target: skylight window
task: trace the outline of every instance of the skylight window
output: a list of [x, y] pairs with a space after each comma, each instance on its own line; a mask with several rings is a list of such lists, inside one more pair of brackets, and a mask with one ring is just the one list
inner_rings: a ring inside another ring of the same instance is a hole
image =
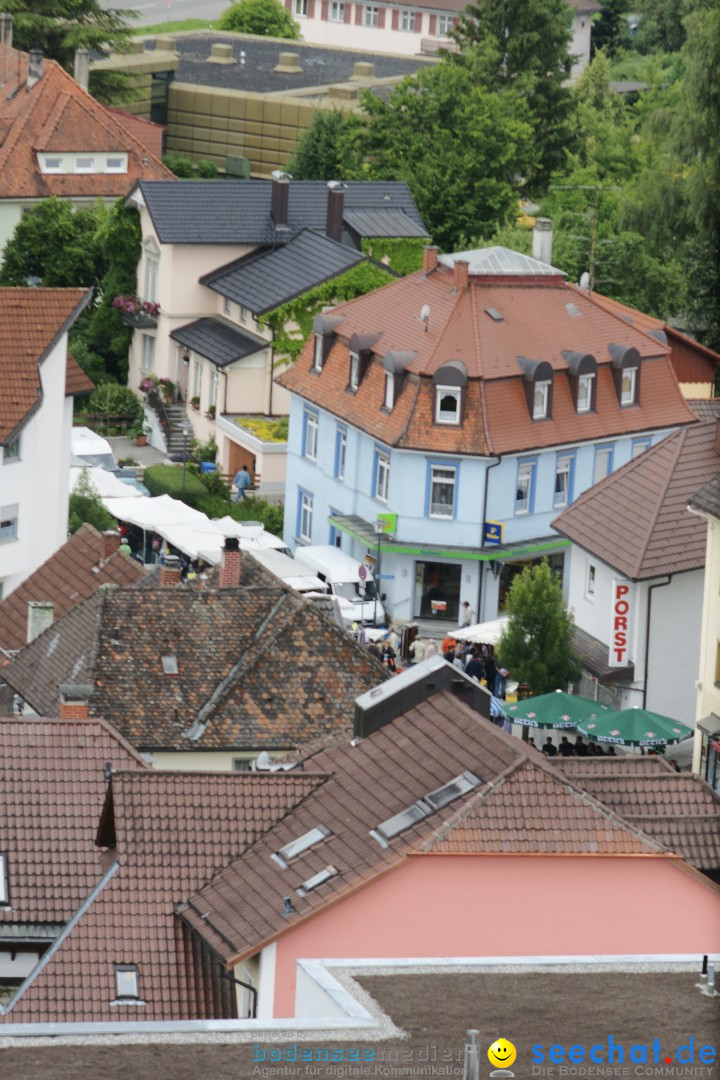
[[291, 860], [321, 841], [330, 835], [330, 830], [321, 825], [314, 828], [287, 844], [276, 853], [270, 857], [284, 869]]
[[376, 828], [377, 833], [385, 839], [390, 839], [398, 835], [427, 816], [431, 812], [429, 806], [425, 806], [419, 799], [416, 803], [381, 823]]
[[120, 964], [115, 967], [116, 998], [120, 1000], [139, 1000], [138, 969], [136, 965], [130, 965]]
[[338, 873], [337, 869], [332, 866], [327, 866], [321, 871], [305, 881], [296, 891], [299, 896], [304, 896], [311, 891], [328, 881]]
[[496, 322], [500, 322], [504, 321], [504, 316], [496, 309], [492, 307], [485, 309], [486, 313], [492, 320]]
[[436, 810], [446, 805], [450, 802], [481, 784], [481, 780], [470, 771], [466, 771], [440, 787], [430, 792], [424, 796], [424, 801], [428, 802], [432, 808]]
[[571, 317], [580, 317], [582, 314], [581, 310], [572, 302], [568, 302], [566, 305], [566, 309], [568, 313]]
[[175, 676], [179, 674], [177, 659], [175, 654], [164, 654], [161, 659], [164, 674]]

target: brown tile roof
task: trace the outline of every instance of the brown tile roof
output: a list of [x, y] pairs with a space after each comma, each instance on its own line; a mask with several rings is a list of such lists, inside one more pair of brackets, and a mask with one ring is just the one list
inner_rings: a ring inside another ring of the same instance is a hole
[[[471, 276], [468, 288], [455, 290], [452, 270], [441, 265], [433, 273], [411, 275], [333, 309], [344, 318], [321, 374], [312, 371], [314, 342], [309, 341], [295, 365], [280, 376], [282, 385], [392, 446], [462, 454], [511, 453], [571, 442], [579, 442], [690, 423], [695, 417], [683, 399], [669, 360], [669, 348], [596, 303], [594, 297], [566, 284], [561, 277]], [[466, 367], [469, 380], [461, 426], [436, 425], [434, 421], [434, 391], [430, 377], [449, 360], [460, 360]], [[551, 420], [534, 422], [529, 415], [518, 360], [520, 356], [547, 361], [555, 372]], [[644, 360], [638, 406], [621, 408], [611, 376], [609, 344], [635, 347]], [[591, 353], [598, 362], [596, 410], [579, 416], [573, 404], [563, 351]], [[355, 394], [348, 392], [349, 340], [353, 334], [380, 333], [369, 368]], [[392, 412], [384, 412], [384, 370], [381, 358], [391, 351], [414, 353]], [[426, 328], [419, 315], [425, 304], [431, 309]], [[488, 308], [501, 313], [500, 321], [489, 316]]]
[[63, 332], [67, 331], [90, 298], [90, 291], [80, 289], [1, 288], [0, 293], [2, 316], [0, 323], [0, 383], [3, 388], [0, 398], [0, 445], [8, 440], [33, 410], [41, 403], [43, 394], [41, 362]]
[[67, 358], [65, 393], [66, 396], [74, 396], [90, 392], [95, 389], [95, 385], [86, 374], [71, 354], [69, 352]]
[[[93, 99], [53, 60], [44, 59], [42, 77], [29, 91], [26, 87], [28, 55], [0, 45], [0, 69], [7, 73], [0, 105], [0, 199], [42, 199], [50, 196], [69, 197], [120, 197], [126, 195], [135, 182], [142, 179], [173, 179], [172, 175], [161, 162], [115, 114]], [[64, 152], [120, 152], [128, 154], [128, 172], [115, 174], [42, 174], [37, 159], [37, 151]]]
[[687, 510], [687, 504], [703, 482], [712, 478], [718, 470], [720, 459], [714, 449], [716, 423], [712, 421], [677, 431], [587, 491], [552, 523], [556, 530], [631, 579], [640, 580], [704, 567], [706, 552], [706, 524]]
[[[426, 852], [514, 852], [634, 854], [664, 854], [666, 849], [626, 825], [610, 811], [549, 768], [533, 750], [498, 729], [448, 691], [437, 692], [368, 737], [350, 744], [345, 739], [305, 761], [305, 768], [332, 775], [326, 783], [181, 908], [182, 918], [230, 963], [233, 958], [256, 951], [258, 946], [405, 859]], [[369, 831], [469, 769], [482, 784], [388, 840], [383, 848]], [[330, 836], [293, 859], [284, 871], [269, 856], [319, 824], [330, 830]], [[296, 890], [302, 883], [328, 866], [334, 867], [338, 874], [300, 898]], [[283, 896], [291, 896], [296, 916], [283, 917]]]
[[[173, 914], [177, 900], [193, 892], [323, 782], [321, 778], [303, 774], [166, 773], [150, 770], [140, 773], [118, 771], [112, 778], [98, 841], [104, 846], [115, 841], [119, 869], [106, 883], [82, 919], [4, 1019], [8, 1022], [186, 1019], [213, 1015], [211, 1010], [199, 1011], [193, 978], [195, 972]], [[114, 964], [137, 963], [144, 1008], [109, 1005], [114, 998]], [[92, 835], [98, 814], [86, 816], [87, 852], [93, 857]], [[222, 822], [222, 828], [208, 828], [210, 822]], [[101, 875], [97, 871], [90, 885], [96, 885]]]
[[130, 585], [144, 579], [146, 572], [142, 565], [120, 551], [116, 551], [108, 558], [103, 558], [103, 536], [91, 525], [86, 523], [56, 552], [6, 598], [0, 604], [0, 649], [11, 651], [22, 649], [27, 642], [27, 619], [28, 603], [32, 601], [48, 601], [53, 604], [55, 621], [104, 584], [109, 583]]
[[106, 796], [105, 762], [119, 769], [147, 769], [146, 763], [111, 727], [102, 721], [0, 719], [0, 850], [6, 854], [10, 908], [0, 907], [0, 936], [7, 925], [40, 922], [61, 923], [71, 918], [101, 876], [100, 854], [94, 843], [97, 822]]
[[596, 758], [562, 759], [553, 762], [578, 785], [646, 834], [678, 854], [695, 867], [702, 870], [716, 870], [720, 864], [720, 796], [698, 777], [690, 773], [677, 773], [662, 759], [653, 757], [645, 758], [629, 755], [625, 758], [601, 759]]
[[[4, 679], [42, 715], [58, 709], [58, 686], [66, 682], [93, 683], [90, 714], [106, 716], [138, 748], [174, 750], [291, 748], [340, 729], [351, 723], [354, 698], [386, 677], [386, 671], [344, 631], [297, 594], [278, 583], [243, 588], [130, 588], [105, 586], [77, 606], [21, 652], [3, 672]], [[177, 656], [178, 676], [164, 675], [161, 657], [168, 652]], [[249, 558], [243, 559], [246, 567], [257, 565]]]

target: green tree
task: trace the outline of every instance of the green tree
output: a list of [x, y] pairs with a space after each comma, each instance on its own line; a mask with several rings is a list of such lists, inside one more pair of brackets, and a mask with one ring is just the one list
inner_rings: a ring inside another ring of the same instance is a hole
[[593, 52], [604, 50], [611, 56], [621, 47], [628, 43], [628, 26], [624, 17], [629, 8], [630, 0], [603, 0], [602, 11], [593, 20], [591, 43]]
[[316, 111], [311, 125], [300, 140], [288, 163], [288, 172], [296, 179], [311, 180], [352, 179], [362, 175], [362, 164], [358, 159], [357, 137], [365, 122], [358, 114], [337, 108]]
[[97, 491], [90, 481], [88, 469], [83, 468], [69, 500], [69, 534], [73, 535], [87, 521], [101, 532], [111, 528], [116, 525], [116, 521], [105, 508]]
[[101, 218], [108, 212], [101, 202], [92, 207], [75, 210], [69, 201], [51, 197], [41, 202], [22, 217], [4, 250], [0, 278], [0, 285], [26, 285], [29, 279], [37, 279], [41, 286], [52, 287], [98, 286], [104, 266], [94, 242]]
[[501, 663], [511, 671], [515, 679], [528, 685], [536, 695], [559, 689], [564, 689], [580, 676], [580, 666], [573, 652], [573, 618], [566, 610], [560, 582], [554, 577], [547, 561], [543, 559], [539, 564], [528, 566], [513, 581], [508, 597], [509, 621], [498, 645], [498, 653]]
[[235, 0], [223, 13], [217, 23], [218, 29], [290, 39], [299, 39], [301, 35], [299, 27], [279, 0]]
[[572, 148], [574, 136], [573, 97], [567, 84], [572, 62], [570, 51], [572, 12], [565, 0], [477, 0], [466, 8], [453, 35], [460, 46], [460, 53], [451, 59], [468, 67], [477, 81], [489, 91], [511, 89], [526, 101], [539, 153], [533, 170], [526, 174], [531, 181], [542, 184], [547, 182], [552, 172], [564, 166], [568, 149]]

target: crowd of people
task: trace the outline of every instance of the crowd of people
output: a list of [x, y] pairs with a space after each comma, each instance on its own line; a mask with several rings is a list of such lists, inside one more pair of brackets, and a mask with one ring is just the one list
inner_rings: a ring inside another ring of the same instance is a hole
[[527, 742], [535, 749], [540, 749], [542, 753], [549, 757], [561, 756], [565, 757], [616, 756], [616, 751], [611, 743], [605, 750], [599, 742], [586, 742], [579, 733], [572, 744], [567, 736], [561, 736], [559, 745], [555, 745], [551, 736], [547, 737], [541, 748], [537, 747], [534, 738], [530, 737]]

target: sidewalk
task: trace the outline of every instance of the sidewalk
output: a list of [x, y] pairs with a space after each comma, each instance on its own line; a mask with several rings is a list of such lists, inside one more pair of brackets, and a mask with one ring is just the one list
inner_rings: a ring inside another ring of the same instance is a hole
[[134, 440], [121, 436], [107, 438], [113, 450], [116, 461], [127, 458], [132, 458], [144, 467], [152, 465], [170, 463], [167, 455], [161, 451], [149, 445], [143, 446], [137, 446]]

